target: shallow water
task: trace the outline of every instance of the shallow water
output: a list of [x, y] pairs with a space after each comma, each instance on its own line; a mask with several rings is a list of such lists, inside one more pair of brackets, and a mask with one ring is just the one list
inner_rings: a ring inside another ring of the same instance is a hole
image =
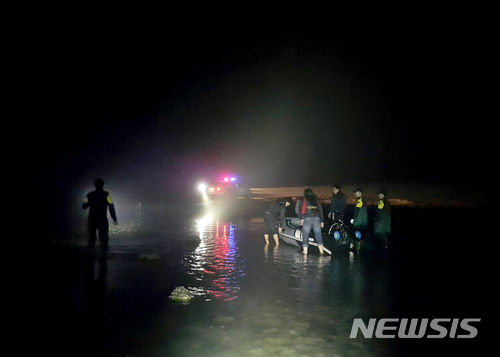
[[[301, 255], [298, 248], [283, 244], [264, 244], [262, 219], [245, 216], [210, 218], [198, 213], [177, 224], [175, 229], [167, 231], [164, 224], [126, 223], [112, 229], [110, 250], [105, 260], [97, 249], [96, 256], [88, 256], [82, 247], [50, 247], [36, 276], [40, 288], [45, 292], [33, 307], [35, 319], [34, 328], [41, 332], [41, 346], [53, 352], [61, 350], [111, 356], [372, 356], [425, 354], [430, 355], [468, 348], [476, 351], [478, 340], [459, 341], [448, 338], [438, 341], [349, 338], [354, 318], [412, 318], [481, 318], [485, 308], [476, 302], [484, 300], [485, 292], [482, 279], [461, 262], [460, 256], [467, 241], [455, 238], [452, 245], [437, 227], [427, 230], [424, 237], [419, 229], [406, 230], [414, 220], [431, 220], [434, 214], [426, 211], [396, 212], [394, 243], [387, 254], [376, 255], [368, 249], [359, 256], [340, 250], [331, 256]], [[186, 286], [195, 297], [189, 304], [175, 303], [168, 298], [175, 286]], [[479, 255], [467, 258], [470, 265], [482, 264], [483, 258]], [[201, 239], [199, 245], [191, 247], [189, 241], [195, 235]], [[460, 221], [455, 211], [449, 215]], [[454, 235], [458, 230], [445, 232]]]
[[[350, 353], [358, 356], [375, 354], [373, 349], [383, 349], [383, 344], [348, 339], [353, 318], [359, 316], [366, 307], [362, 299], [370, 282], [355, 257], [346, 253], [337, 257], [304, 256], [294, 247], [286, 245], [263, 244], [260, 224], [249, 222], [211, 222], [204, 225], [201, 232], [202, 242], [195, 251], [185, 256], [182, 263], [186, 276], [185, 283], [199, 297], [186, 308], [193, 313], [183, 325], [178, 339], [166, 338], [167, 343], [163, 352], [175, 352], [175, 355], [206, 356], [322, 356]], [[384, 315], [386, 295], [380, 288], [370, 301], [370, 309], [376, 309], [377, 315]], [[387, 284], [386, 278], [380, 277], [380, 284]]]

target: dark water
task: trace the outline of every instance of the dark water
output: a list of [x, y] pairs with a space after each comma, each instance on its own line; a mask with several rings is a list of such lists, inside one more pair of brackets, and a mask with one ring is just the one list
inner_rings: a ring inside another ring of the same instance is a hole
[[[97, 250], [96, 256], [88, 256], [85, 247], [75, 244], [46, 244], [38, 247], [35, 271], [28, 271], [30, 298], [26, 304], [28, 315], [23, 332], [29, 342], [26, 348], [63, 355], [124, 356], [344, 356], [437, 355], [460, 352], [480, 353], [485, 340], [487, 271], [484, 241], [476, 224], [484, 213], [476, 209], [393, 209], [394, 235], [388, 254], [378, 254], [368, 243], [358, 256], [341, 250], [332, 256], [302, 255], [297, 248], [283, 244], [264, 246], [262, 220], [252, 214], [219, 215], [210, 219], [202, 208], [181, 221], [176, 217], [123, 223], [112, 231], [110, 252], [105, 260]], [[356, 339], [349, 338], [354, 318], [389, 318], [481, 318], [476, 339], [413, 340], [365, 338], [359, 333]], [[169, 295], [176, 286], [186, 286], [195, 297], [188, 305], [170, 301]], [[192, 245], [193, 235], [201, 238], [199, 245]]]

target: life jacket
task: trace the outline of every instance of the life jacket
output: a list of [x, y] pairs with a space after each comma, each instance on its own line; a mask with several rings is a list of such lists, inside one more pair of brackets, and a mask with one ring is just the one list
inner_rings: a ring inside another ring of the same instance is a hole
[[390, 205], [388, 201], [383, 200], [379, 200], [379, 201], [375, 217], [375, 221], [376, 223], [374, 229], [374, 234], [391, 234], [391, 220]]
[[359, 197], [357, 201], [355, 207], [353, 227], [356, 228], [366, 228], [366, 227], [368, 223], [368, 215], [366, 206], [364, 206], [363, 197]]
[[308, 205], [306, 197], [303, 197], [303, 204], [301, 210], [301, 214], [304, 215], [305, 215], [307, 211], [312, 212], [319, 212], [318, 206], [316, 205]]
[[382, 210], [383, 208], [384, 210], [385, 204], [384, 200], [379, 200], [378, 207], [378, 209]]
[[107, 191], [101, 190], [98, 189], [89, 193], [85, 196], [83, 204], [83, 208], [89, 208], [89, 215], [88, 217], [90, 221], [107, 221], [107, 211], [109, 206], [110, 213], [113, 219], [117, 217], [114, 208], [113, 202], [110, 195]]

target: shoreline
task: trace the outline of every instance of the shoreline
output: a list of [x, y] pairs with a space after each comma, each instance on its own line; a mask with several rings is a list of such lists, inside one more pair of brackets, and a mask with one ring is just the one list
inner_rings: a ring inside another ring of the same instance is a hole
[[[341, 189], [347, 197], [348, 203], [353, 203], [355, 199], [353, 190], [357, 187], [363, 188], [364, 197], [367, 205], [376, 205], [378, 201], [377, 192], [381, 189], [387, 190], [387, 198], [393, 206], [432, 208], [438, 207], [445, 208], [449, 207], [452, 208], [462, 207], [466, 208], [481, 208], [491, 205], [487, 199], [485, 193], [476, 188], [469, 188], [460, 190], [445, 186], [433, 185], [435, 186], [414, 184], [415, 185], [402, 185], [388, 184], [384, 185], [366, 184], [361, 184], [357, 185], [343, 185]], [[292, 187], [260, 188], [251, 188], [252, 198], [271, 199], [290, 197], [301, 197], [305, 186], [296, 186]], [[317, 196], [321, 199], [323, 203], [329, 203], [332, 194], [331, 190], [332, 186], [309, 186]]]

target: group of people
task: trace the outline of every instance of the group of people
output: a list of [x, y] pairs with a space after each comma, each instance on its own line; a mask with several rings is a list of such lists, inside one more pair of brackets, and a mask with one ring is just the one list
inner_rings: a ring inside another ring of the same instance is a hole
[[[320, 200], [309, 187], [305, 187], [304, 194], [296, 203], [295, 212], [300, 219], [302, 227], [302, 253], [308, 255], [308, 240], [311, 229], [314, 233], [320, 254], [323, 254], [324, 246], [321, 231], [324, 227], [325, 219], [323, 209]], [[388, 239], [391, 234], [391, 210], [386, 191], [381, 189], [378, 193], [378, 202], [375, 215], [373, 227], [373, 235], [377, 241], [387, 246]], [[272, 235], [277, 245], [279, 244], [279, 234], [280, 228], [285, 218], [286, 208], [290, 205], [290, 201], [284, 200], [277, 200], [272, 202], [266, 211], [264, 216], [265, 226], [265, 232], [264, 237], [267, 245], [269, 242], [269, 236]], [[364, 237], [369, 231], [368, 209], [363, 196], [363, 189], [358, 187], [354, 190], [355, 200], [354, 211], [350, 222], [353, 232], [359, 233], [359, 238]], [[340, 221], [344, 222], [347, 206], [347, 197], [341, 190], [340, 185], [334, 185], [332, 191], [332, 197], [327, 217], [333, 222]]]
[[[83, 204], [84, 209], [89, 208], [88, 226], [90, 234], [88, 244], [90, 249], [94, 248], [98, 231], [101, 245], [106, 252], [109, 240], [108, 234], [109, 230], [107, 216], [108, 209], [115, 224], [117, 224], [117, 220], [113, 202], [109, 193], [103, 189], [104, 181], [99, 177], [95, 182], [96, 189], [85, 196]], [[310, 232], [314, 232], [320, 254], [323, 254], [322, 228], [324, 228], [325, 218], [320, 200], [309, 187], [305, 187], [304, 196], [296, 201], [295, 212], [300, 219], [302, 230], [302, 254], [308, 254], [308, 240]], [[388, 238], [391, 234], [391, 217], [390, 206], [385, 189], [378, 192], [378, 199], [373, 227], [373, 234], [377, 241], [387, 245]], [[286, 209], [291, 204], [289, 200], [274, 200], [264, 213], [265, 229], [264, 237], [266, 244], [269, 244], [269, 239], [272, 235], [275, 242], [279, 246], [279, 231], [284, 221]], [[364, 200], [362, 188], [356, 188], [354, 192], [356, 201], [352, 218], [350, 222], [353, 230], [364, 236], [368, 231], [368, 210]], [[327, 217], [333, 222], [338, 221], [344, 221], [347, 205], [347, 199], [340, 186], [334, 185], [332, 191], [332, 197]]]

